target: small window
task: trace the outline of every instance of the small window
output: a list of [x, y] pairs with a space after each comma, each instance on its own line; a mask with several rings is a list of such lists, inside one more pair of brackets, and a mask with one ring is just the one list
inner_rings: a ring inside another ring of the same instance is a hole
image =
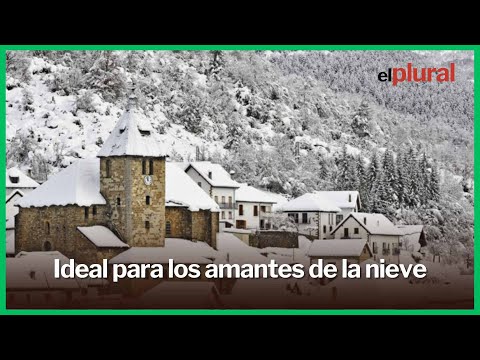
[[145, 221], [145, 229], [149, 230], [150, 228], [150, 222], [149, 221]]
[[326, 233], [327, 232], [327, 228], [326, 225], [323, 225], [323, 232]]
[[258, 207], [256, 204], [253, 208], [253, 216], [258, 216]]
[[332, 226], [330, 224], [329, 228], [329, 232], [333, 231], [332, 230]]
[[150, 136], [151, 132], [147, 130], [139, 130], [140, 133], [142, 137]]
[[231, 208], [232, 202], [232, 198], [230, 195], [228, 198], [228, 202]]
[[46, 224], [47, 234], [50, 235], [50, 224], [47, 220]]
[[145, 175], [147, 174], [146, 164], [146, 160], [144, 160], [146, 159], [142, 160], [142, 174]]
[[84, 209], [84, 215], [85, 219], [88, 219], [89, 215], [89, 209], [90, 208], [86, 207]]
[[225, 196], [222, 196], [222, 204], [226, 204], [225, 200]]
[[202, 183], [200, 182], [197, 183], [199, 187], [202, 187]]
[[354, 234], [359, 234], [359, 228], [354, 228]]
[[225, 211], [222, 211], [222, 219], [225, 219]]
[[244, 208], [242, 204], [240, 204], [239, 207], [239, 215], [242, 216], [244, 215]]
[[171, 223], [172, 222], [168, 221], [166, 223], [166, 235], [169, 236], [171, 235]]
[[212, 171], [209, 171], [208, 174], [209, 179], [212, 179]]
[[107, 159], [106, 162], [106, 177], [109, 178], [111, 177], [111, 160]]
[[302, 213], [302, 223], [306, 224], [307, 222], [308, 224], [308, 213]]
[[351, 202], [352, 201], [351, 198], [351, 194], [349, 194], [349, 200], [347, 201]]
[[343, 220], [343, 216], [341, 213], [340, 215], [336, 215], [336, 223], [337, 225]]
[[217, 204], [218, 204], [218, 196], [214, 196], [214, 199]]
[[97, 215], [97, 206], [94, 205], [92, 209], [92, 213], [94, 217], [95, 216]]
[[121, 199], [118, 197], [117, 196], [116, 203], [117, 205], [121, 205]]
[[146, 205], [150, 205], [150, 196], [147, 195], [146, 198]]
[[10, 179], [11, 183], [19, 183], [19, 177], [17, 176], [10, 176]]
[[49, 241], [45, 241], [43, 245], [43, 250], [46, 251], [51, 251], [52, 249], [52, 245]]
[[153, 159], [150, 159], [149, 162], [149, 175], [153, 175], [154, 173], [154, 163]]
[[260, 206], [260, 211], [264, 213], [266, 213], [266, 206]]
[[232, 213], [233, 212], [229, 211], [228, 216], [229, 219], [232, 219]]

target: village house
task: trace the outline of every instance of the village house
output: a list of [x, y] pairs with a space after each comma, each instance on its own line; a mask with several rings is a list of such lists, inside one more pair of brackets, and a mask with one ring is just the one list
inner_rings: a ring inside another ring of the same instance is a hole
[[401, 248], [406, 250], [410, 252], [425, 252], [427, 244], [424, 230], [422, 225], [396, 225], [396, 228], [401, 232], [400, 243]]
[[342, 263], [342, 259], [346, 259], [348, 264], [353, 263], [359, 264], [368, 259], [373, 257], [372, 251], [366, 239], [346, 239], [340, 241], [336, 239], [331, 239], [327, 240], [314, 240], [306, 253], [310, 260], [310, 264], [317, 263], [318, 259], [322, 259], [324, 264], [332, 264], [336, 265], [337, 269], [341, 269]]
[[165, 163], [166, 153], [157, 135], [146, 118], [135, 105], [132, 96], [127, 108], [101, 149], [96, 158], [79, 160], [57, 174], [17, 202], [19, 211], [15, 219], [15, 251], [59, 251], [68, 257], [84, 263], [96, 263], [105, 258], [112, 258], [129, 248], [138, 247], [164, 247], [166, 237], [202, 241], [215, 248], [218, 229], [218, 205], [208, 196], [183, 172], [174, 165]]
[[20, 190], [23, 194], [27, 194], [39, 186], [37, 182], [22, 172], [18, 168], [14, 167], [7, 170], [6, 177], [6, 193], [7, 197], [16, 190]]
[[271, 228], [271, 218], [273, 205], [276, 204], [277, 200], [267, 192], [255, 188], [245, 183], [244, 182], [236, 192], [236, 220], [235, 227], [238, 229], [246, 229], [267, 230]]
[[337, 226], [331, 233], [334, 238], [339, 240], [352, 239], [365, 239], [372, 250], [374, 260], [378, 260], [382, 258], [387, 262], [391, 262], [398, 263], [400, 252], [400, 237], [402, 234], [383, 214], [376, 214], [352, 212], [340, 223]]
[[346, 216], [352, 212], [358, 212], [361, 208], [361, 202], [360, 195], [358, 191], [316, 191], [315, 193], [328, 200], [333, 204], [340, 208], [341, 212], [336, 214], [335, 219], [335, 225], [339, 224]]
[[236, 202], [236, 191], [240, 186], [240, 184], [231, 179], [231, 175], [219, 164], [215, 164], [209, 161], [197, 161], [199, 162], [179, 163], [174, 163], [181, 168], [193, 179], [195, 183], [211, 197], [217, 203], [221, 210], [220, 215], [220, 231], [226, 228], [230, 228], [235, 226]]
[[293, 220], [298, 228], [299, 233], [308, 236], [312, 239], [327, 239], [332, 237], [331, 232], [335, 226], [336, 215], [342, 212], [340, 208], [330, 201], [324, 196], [314, 193], [307, 193], [280, 206], [278, 210], [284, 213], [287, 213]]

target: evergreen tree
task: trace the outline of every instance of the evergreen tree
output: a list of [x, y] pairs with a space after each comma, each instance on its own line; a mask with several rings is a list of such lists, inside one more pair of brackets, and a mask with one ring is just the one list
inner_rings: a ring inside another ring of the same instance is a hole
[[359, 191], [361, 202], [363, 204], [368, 204], [368, 191], [365, 167], [363, 158], [359, 155], [356, 160], [356, 165], [358, 181], [358, 186], [357, 190]]
[[415, 207], [419, 206], [421, 202], [420, 197], [420, 189], [421, 179], [419, 173], [419, 166], [417, 158], [417, 154], [413, 147], [411, 147], [408, 152], [406, 161], [407, 165], [407, 173], [409, 186], [407, 196], [407, 205], [411, 207]]
[[419, 163], [419, 170], [418, 168], [419, 174], [418, 173], [419, 179], [419, 196], [421, 204], [426, 204], [430, 196], [429, 192], [430, 184], [429, 186], [430, 178], [430, 174], [428, 171], [428, 161], [425, 152], [424, 152], [422, 157]]
[[438, 170], [435, 164], [433, 167], [432, 165], [432, 170], [430, 175], [429, 192], [429, 196], [430, 200], [437, 202], [440, 200], [440, 194], [439, 179]]
[[349, 187], [351, 183], [351, 171], [349, 158], [346, 147], [344, 144], [340, 158], [338, 160], [337, 169], [338, 169], [336, 182], [336, 186], [337, 190], [352, 190]]
[[385, 152], [383, 160], [383, 178], [384, 184], [383, 184], [385, 192], [384, 195], [383, 200], [389, 203], [393, 204], [397, 202], [397, 197], [395, 193], [395, 189], [397, 180], [397, 176], [392, 150], [391, 152], [388, 148]]
[[408, 183], [407, 172], [407, 167], [405, 161], [405, 156], [401, 150], [397, 153], [396, 170], [396, 177], [397, 179], [395, 187], [395, 192], [397, 196], [399, 206], [404, 206], [407, 202]]

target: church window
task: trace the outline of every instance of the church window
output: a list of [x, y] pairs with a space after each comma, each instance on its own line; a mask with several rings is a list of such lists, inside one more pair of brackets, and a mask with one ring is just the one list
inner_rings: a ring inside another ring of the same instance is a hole
[[145, 227], [148, 231], [150, 228], [150, 222], [149, 221], [145, 221]]
[[166, 223], [166, 235], [169, 236], [171, 235], [171, 223], [172, 222], [168, 221]]
[[106, 160], [106, 177], [109, 178], [111, 177], [111, 160], [107, 159], [109, 160]]
[[142, 174], [145, 175], [147, 174], [146, 165], [147, 164], [145, 159], [143, 160], [142, 161]]
[[84, 215], [85, 219], [88, 219], [89, 215], [89, 209], [90, 208], [86, 207], [84, 209]]
[[48, 235], [50, 235], [50, 224], [47, 220], [46, 224], [47, 232]]
[[121, 201], [120, 197], [117, 197], [116, 202], [117, 205], [121, 205]]
[[147, 195], [146, 198], [146, 205], [150, 205], [150, 196]]
[[153, 175], [154, 173], [154, 163], [153, 159], [150, 159], [149, 162], [149, 175]]
[[94, 205], [92, 209], [92, 213], [94, 217], [95, 216], [97, 215], [97, 207]]

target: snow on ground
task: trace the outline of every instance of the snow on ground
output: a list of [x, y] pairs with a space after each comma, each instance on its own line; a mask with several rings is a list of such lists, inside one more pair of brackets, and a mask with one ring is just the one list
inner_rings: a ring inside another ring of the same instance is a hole
[[247, 245], [235, 236], [229, 233], [217, 233], [217, 247], [218, 251], [223, 253], [226, 258], [228, 263], [237, 264], [241, 265], [244, 264], [266, 264], [270, 261], [264, 256], [260, 254], [259, 249]]

